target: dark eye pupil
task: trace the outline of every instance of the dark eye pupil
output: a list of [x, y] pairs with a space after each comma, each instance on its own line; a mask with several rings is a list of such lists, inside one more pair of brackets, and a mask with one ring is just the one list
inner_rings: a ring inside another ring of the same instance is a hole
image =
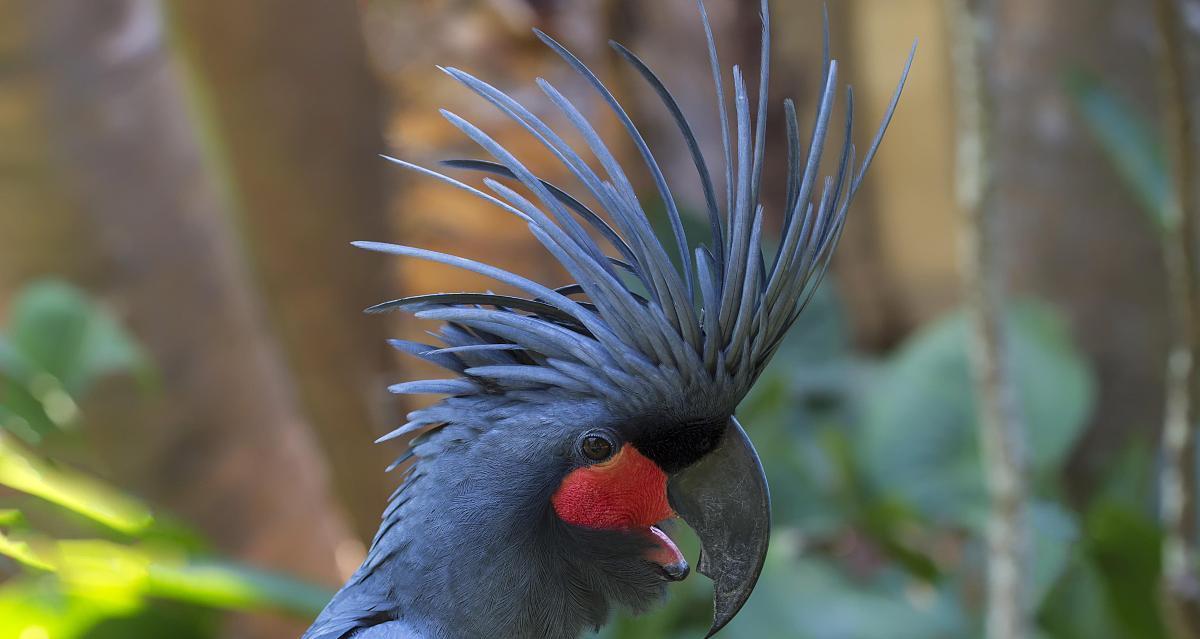
[[604, 438], [599, 436], [587, 436], [582, 443], [582, 451], [585, 456], [591, 460], [596, 461], [601, 461], [608, 458], [612, 453], [612, 444]]

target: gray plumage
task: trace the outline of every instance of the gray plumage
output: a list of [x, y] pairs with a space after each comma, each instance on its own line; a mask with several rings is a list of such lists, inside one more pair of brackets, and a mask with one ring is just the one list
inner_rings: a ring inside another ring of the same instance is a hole
[[[670, 238], [659, 240], [626, 171], [573, 102], [542, 78], [536, 83], [586, 146], [598, 170], [532, 111], [498, 89], [456, 68], [444, 71], [512, 119], [556, 157], [598, 209], [538, 177], [480, 128], [446, 110], [442, 114], [490, 157], [486, 160], [452, 160], [448, 168], [483, 175], [482, 187], [395, 158], [387, 160], [476, 196], [519, 218], [575, 282], [557, 289], [478, 261], [417, 248], [372, 242], [355, 243], [364, 249], [447, 264], [490, 277], [517, 292], [511, 294], [463, 293], [413, 296], [378, 305], [371, 312], [402, 310], [441, 323], [437, 345], [395, 340], [394, 347], [452, 372], [455, 378], [396, 383], [394, 393], [436, 393], [450, 396], [417, 412], [380, 442], [426, 429], [394, 467], [415, 459], [389, 504], [367, 559], [304, 637], [308, 639], [535, 637], [567, 639], [604, 624], [613, 605], [643, 611], [664, 595], [665, 583], [638, 558], [647, 542], [617, 532], [579, 529], [557, 519], [548, 502], [564, 475], [580, 465], [571, 446], [587, 429], [610, 428], [631, 440], [730, 417], [820, 283], [850, 207], [894, 111], [912, 55], [881, 125], [859, 166], [851, 139], [853, 95], [849, 90], [841, 147], [833, 175], [818, 181], [821, 155], [830, 132], [839, 74], [837, 61], [826, 58], [816, 118], [805, 150], [793, 103], [785, 102], [789, 170], [781, 240], [774, 256], [763, 250], [760, 184], [765, 157], [770, 28], [766, 0], [762, 1], [763, 39], [755, 115], [740, 67], [732, 67], [733, 117], [730, 121], [715, 40], [702, 4], [698, 2], [711, 60], [723, 143], [723, 199], [687, 118], [660, 78], [632, 52], [615, 42], [613, 47], [662, 99], [688, 148], [700, 180], [711, 235], [705, 245], [689, 246], [673, 191], [639, 130], [604, 84], [572, 53], [539, 30], [538, 37], [589, 83], [616, 116], [648, 171], [670, 223]], [[500, 180], [524, 187], [525, 196]]]

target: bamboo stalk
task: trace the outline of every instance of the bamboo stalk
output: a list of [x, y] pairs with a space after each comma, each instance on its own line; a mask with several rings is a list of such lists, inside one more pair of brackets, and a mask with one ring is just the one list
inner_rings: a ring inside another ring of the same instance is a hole
[[1004, 293], [998, 277], [995, 225], [996, 219], [988, 108], [990, 104], [982, 59], [984, 43], [992, 27], [988, 1], [947, 0], [954, 66], [957, 121], [957, 155], [956, 198], [961, 217], [960, 252], [971, 341], [970, 358], [977, 399], [981, 446], [991, 507], [987, 530], [988, 546], [986, 632], [987, 639], [1023, 639], [1029, 635], [1029, 611], [1022, 596], [1028, 581], [1024, 426], [1011, 376], [1004, 315]]
[[1169, 223], [1163, 235], [1172, 343], [1168, 362], [1166, 400], [1162, 440], [1163, 469], [1160, 478], [1161, 518], [1164, 532], [1162, 590], [1160, 594], [1168, 627], [1175, 639], [1200, 639], [1200, 580], [1198, 576], [1197, 525], [1196, 426], [1200, 410], [1200, 372], [1195, 364], [1200, 360], [1200, 269], [1197, 252], [1197, 224], [1200, 219], [1200, 205], [1197, 201], [1194, 180], [1196, 168], [1195, 124], [1192, 110], [1197, 90], [1190, 78], [1181, 32], [1182, 17], [1175, 0], [1157, 0], [1155, 6], [1163, 48], [1163, 67], [1161, 93], [1174, 176], [1174, 189], [1167, 201]]

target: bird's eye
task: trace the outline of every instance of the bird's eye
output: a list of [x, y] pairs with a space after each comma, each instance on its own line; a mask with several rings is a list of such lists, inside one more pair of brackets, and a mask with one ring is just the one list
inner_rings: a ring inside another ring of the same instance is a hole
[[600, 462], [606, 460], [612, 456], [614, 451], [614, 445], [607, 437], [597, 434], [589, 434], [582, 439], [580, 443], [580, 450], [584, 457], [594, 462]]

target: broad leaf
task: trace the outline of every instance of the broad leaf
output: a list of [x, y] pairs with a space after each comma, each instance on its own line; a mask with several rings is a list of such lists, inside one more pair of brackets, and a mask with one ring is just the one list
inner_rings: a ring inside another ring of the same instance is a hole
[[87, 299], [81, 291], [63, 282], [50, 280], [29, 284], [14, 301], [11, 308], [8, 328], [10, 349], [17, 351], [26, 365], [55, 379], [68, 394], [76, 396], [86, 390], [87, 386], [99, 376], [117, 371], [134, 370], [142, 366], [144, 360], [134, 341], [107, 310]]
[[[960, 311], [917, 332], [880, 371], [877, 386], [868, 398], [861, 443], [862, 462], [880, 491], [904, 500], [935, 521], [978, 527], [984, 519], [987, 500], [983, 482], [974, 388], [967, 359], [967, 323]], [[1029, 460], [1032, 474], [1041, 484], [1051, 484], [1082, 429], [1094, 400], [1094, 383], [1088, 367], [1071, 342], [1061, 318], [1045, 306], [1025, 302], [1006, 313], [1012, 379], [1016, 380], [1029, 446]]]
[[1136, 112], [1132, 106], [1098, 78], [1078, 70], [1067, 77], [1066, 86], [1083, 118], [1084, 123], [1095, 138], [1119, 175], [1131, 189], [1143, 209], [1161, 229], [1167, 229], [1177, 223], [1169, 218], [1171, 211], [1168, 201], [1173, 188], [1160, 138], [1147, 118]]

